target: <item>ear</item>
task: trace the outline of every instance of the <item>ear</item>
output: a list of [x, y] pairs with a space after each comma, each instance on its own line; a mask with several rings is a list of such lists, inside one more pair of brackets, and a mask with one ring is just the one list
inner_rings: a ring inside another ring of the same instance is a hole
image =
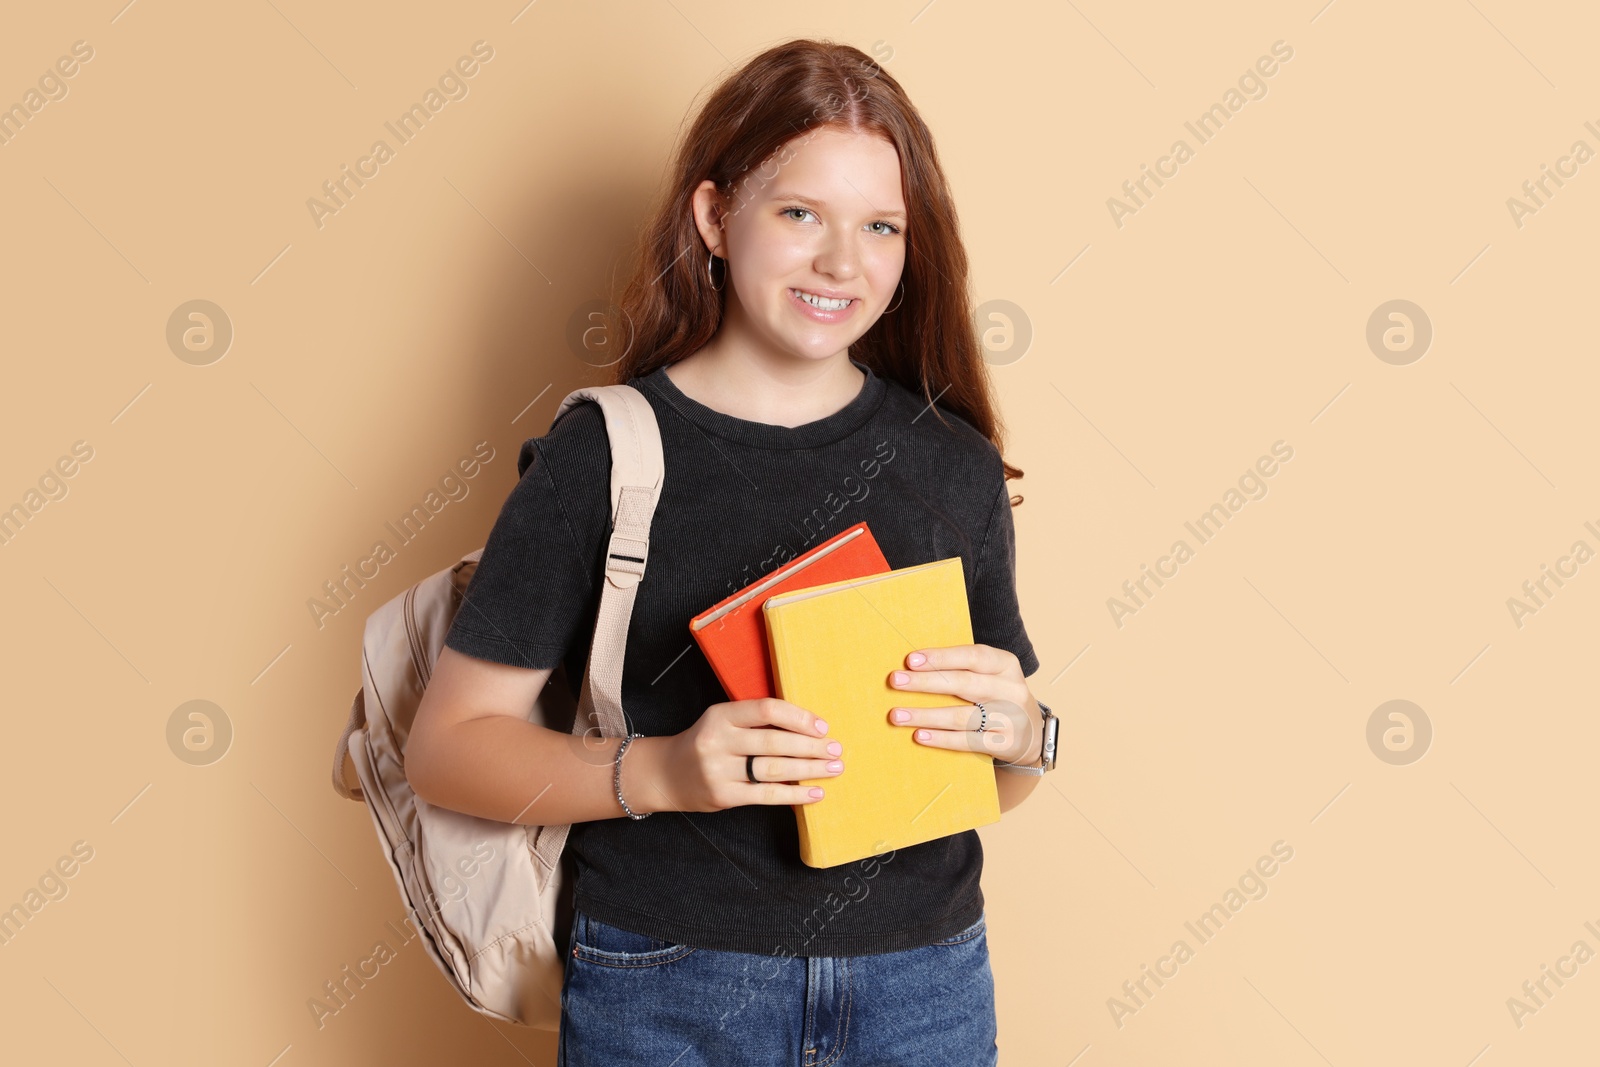
[[705, 245], [713, 254], [726, 258], [724, 221], [726, 217], [726, 199], [713, 181], [707, 179], [702, 181], [693, 194], [692, 207], [695, 225]]

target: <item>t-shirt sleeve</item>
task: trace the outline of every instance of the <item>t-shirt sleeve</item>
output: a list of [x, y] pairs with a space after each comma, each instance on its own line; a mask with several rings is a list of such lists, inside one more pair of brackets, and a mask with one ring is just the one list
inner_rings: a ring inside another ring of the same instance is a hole
[[1002, 478], [984, 542], [979, 554], [970, 606], [975, 643], [1009, 650], [1018, 657], [1024, 678], [1038, 671], [1039, 663], [1020, 614], [1015, 582], [1015, 533], [1009, 490]]
[[596, 403], [582, 403], [562, 414], [545, 437], [525, 441], [518, 462], [519, 480], [503, 504], [445, 640], [445, 646], [479, 659], [533, 669], [552, 668], [561, 663], [584, 626], [593, 624], [609, 521], [610, 454], [603, 413]]

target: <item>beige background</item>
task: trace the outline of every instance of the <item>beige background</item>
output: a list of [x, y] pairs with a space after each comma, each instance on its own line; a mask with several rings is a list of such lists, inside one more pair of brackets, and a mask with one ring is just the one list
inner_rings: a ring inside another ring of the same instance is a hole
[[[1028, 350], [997, 348], [994, 371], [1026, 502], [1017, 512], [1020, 602], [1043, 664], [1034, 691], [1064, 714], [1062, 769], [982, 838], [1004, 1062], [1012, 1064], [1552, 1064], [1594, 1055], [1600, 962], [1589, 961], [1519, 1026], [1506, 1002], [1581, 941], [1600, 952], [1594, 785], [1598, 564], [1591, 561], [1518, 627], [1506, 602], [1581, 541], [1600, 549], [1592, 311], [1600, 162], [1589, 162], [1519, 227], [1506, 202], [1581, 141], [1600, 149], [1592, 8], [1482, 0], [1412, 4], [961, 4], [723, 3], [351, 5], [109, 2], [18, 7], [0, 38], [0, 104], [18, 100], [81, 39], [95, 54], [1, 151], [5, 383], [0, 506], [19, 502], [78, 440], [94, 453], [0, 553], [6, 688], [0, 905], [18, 902], [80, 840], [94, 855], [0, 952], [0, 1059], [81, 1064], [553, 1064], [552, 1036], [489, 1023], [460, 1003], [415, 941], [321, 1030], [306, 1003], [404, 914], [365, 811], [331, 792], [327, 764], [353, 689], [364, 613], [481, 543], [515, 477], [515, 452], [573, 387], [601, 380], [563, 340], [573, 310], [603, 293], [695, 97], [732, 66], [787, 36], [832, 36], [871, 51], [906, 87], [933, 129], [962, 213], [977, 299], [1014, 303], [1034, 335]], [[305, 604], [482, 439], [496, 458], [347, 608], [318, 629]], [[456, 99], [319, 230], [305, 204], [478, 39], [495, 51]], [[222, 707], [234, 734], [224, 759], [204, 767], [176, 759], [165, 732], [175, 708], [198, 698]], [[220, 305], [235, 331], [225, 357], [202, 367], [178, 359], [165, 339], [169, 316], [197, 298]], [[1422, 759], [1394, 765], [1368, 748], [1368, 718], [1395, 698], [1420, 706], [1434, 733]], [[1208, 544], [1184, 530], [1279, 440], [1294, 453]], [[1281, 39], [1294, 53], [1207, 144], [1185, 129]], [[1185, 929], [1280, 840], [1294, 853], [1206, 945]], [[1368, 319], [1390, 300], [1414, 301], [1433, 327], [1432, 345], [1380, 359], [1367, 342]], [[1195, 155], [1119, 228], [1106, 203], [1181, 137]], [[1106, 603], [1182, 537], [1195, 554], [1120, 628]], [[1107, 1003], [1182, 938], [1194, 955], [1119, 1026]]]

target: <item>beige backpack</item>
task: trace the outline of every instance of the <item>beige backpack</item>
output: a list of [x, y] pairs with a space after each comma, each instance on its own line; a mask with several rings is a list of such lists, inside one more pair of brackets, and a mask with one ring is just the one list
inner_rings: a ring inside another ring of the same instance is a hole
[[[563, 851], [570, 825], [520, 825], [481, 818], [428, 804], [410, 790], [404, 764], [406, 742], [424, 689], [481, 554], [481, 547], [401, 593], [367, 618], [363, 636], [362, 688], [355, 694], [347, 726], [337, 742], [331, 781], [341, 796], [366, 802], [386, 857], [426, 949], [462, 998], [475, 1010], [494, 1018], [545, 1030], [557, 1030], [572, 909], [573, 863]], [[659, 429], [650, 402], [630, 385], [583, 387], [566, 395], [555, 415], [587, 399], [601, 404], [610, 441], [612, 521], [603, 589], [581, 696], [575, 708], [564, 666], [557, 666], [528, 716], [539, 725], [579, 735], [596, 728], [606, 738], [624, 735], [621, 683], [628, 625], [647, 557], [649, 529], [664, 476]], [[346, 781], [346, 760], [352, 765], [358, 786]]]

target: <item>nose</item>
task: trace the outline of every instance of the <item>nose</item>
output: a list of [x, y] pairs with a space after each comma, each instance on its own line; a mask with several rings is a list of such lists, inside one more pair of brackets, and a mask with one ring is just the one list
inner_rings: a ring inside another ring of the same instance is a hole
[[858, 277], [861, 272], [861, 253], [857, 243], [856, 235], [848, 233], [836, 233], [825, 238], [823, 247], [818, 250], [814, 265], [818, 273], [838, 280], [848, 280]]

